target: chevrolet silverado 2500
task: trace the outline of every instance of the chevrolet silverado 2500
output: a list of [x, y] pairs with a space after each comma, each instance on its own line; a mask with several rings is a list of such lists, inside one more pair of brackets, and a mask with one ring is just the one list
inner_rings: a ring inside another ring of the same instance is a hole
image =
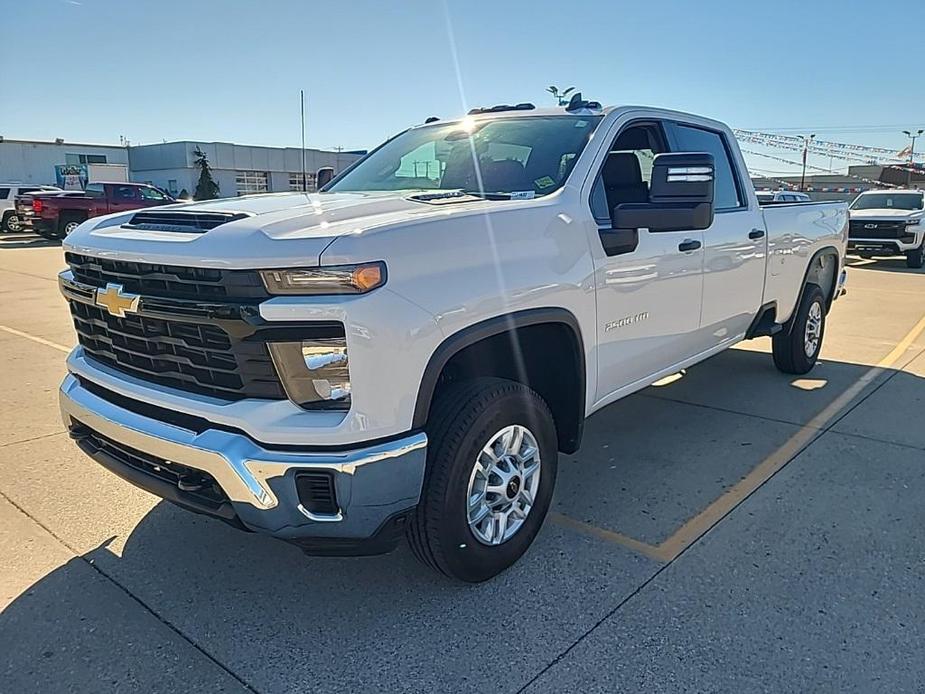
[[908, 268], [922, 268], [925, 263], [925, 192], [918, 190], [878, 190], [861, 193], [852, 203], [849, 210], [849, 248], [866, 257], [878, 254], [905, 254]]
[[292, 542], [315, 554], [368, 554], [390, 550], [403, 534], [424, 564], [470, 583], [490, 578], [516, 561], [534, 540], [551, 502], [559, 453], [579, 450], [584, 419], [604, 406], [750, 337], [772, 335], [774, 363], [786, 373], [806, 373], [817, 361], [829, 309], [842, 290], [848, 211], [842, 202], [759, 207], [735, 138], [723, 123], [683, 113], [643, 107], [604, 108], [577, 98], [567, 108], [496, 107], [408, 129], [379, 147], [316, 194], [286, 193], [205, 202], [111, 215], [83, 222], [63, 243], [69, 268], [59, 277], [79, 338], [59, 394], [63, 418], [80, 448], [112, 472], [180, 506]]

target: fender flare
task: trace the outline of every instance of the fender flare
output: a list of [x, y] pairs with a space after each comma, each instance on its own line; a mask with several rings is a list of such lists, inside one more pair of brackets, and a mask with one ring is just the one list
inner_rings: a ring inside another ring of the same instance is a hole
[[804, 274], [803, 280], [792, 311], [785, 325], [785, 331], [789, 334], [793, 324], [793, 320], [798, 308], [801, 303], [808, 284], [809, 275], [816, 260], [824, 255], [834, 255], [838, 264], [838, 266], [833, 274], [832, 285], [830, 288], [822, 287], [823, 291], [827, 291], [827, 311], [830, 309], [833, 301], [839, 274], [842, 268], [841, 263], [842, 257], [838, 250], [835, 246], [827, 245], [815, 252], [807, 264]]
[[565, 324], [570, 330], [574, 339], [576, 364], [579, 375], [580, 408], [579, 431], [585, 418], [585, 405], [587, 380], [584, 347], [581, 330], [577, 318], [567, 308], [549, 307], [522, 310], [493, 317], [466, 327], [447, 337], [433, 352], [425, 368], [419, 387], [414, 411], [412, 427], [421, 430], [426, 423], [440, 374], [451, 358], [466, 348], [485, 339], [526, 327], [544, 324]]

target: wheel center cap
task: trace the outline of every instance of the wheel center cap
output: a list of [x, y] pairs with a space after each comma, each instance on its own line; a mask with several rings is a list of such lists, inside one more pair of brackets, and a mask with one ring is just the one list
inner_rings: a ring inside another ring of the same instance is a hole
[[522, 482], [520, 476], [514, 476], [509, 482], [506, 488], [506, 493], [508, 498], [512, 499], [517, 496], [520, 490]]

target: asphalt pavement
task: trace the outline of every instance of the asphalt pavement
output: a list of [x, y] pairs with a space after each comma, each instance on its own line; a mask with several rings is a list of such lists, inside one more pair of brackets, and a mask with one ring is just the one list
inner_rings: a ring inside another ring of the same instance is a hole
[[0, 692], [293, 692], [806, 692], [919, 692], [925, 677], [925, 367], [925, 272], [907, 270], [901, 260], [851, 261], [848, 290], [830, 314], [822, 362], [804, 378], [787, 377], [773, 369], [767, 339], [747, 343], [605, 409], [589, 420], [582, 450], [561, 460], [554, 510], [534, 546], [517, 566], [491, 582], [476, 586], [458, 585], [422, 569], [405, 548], [383, 557], [347, 559], [310, 558], [283, 542], [244, 533], [162, 502], [116, 478], [80, 453], [62, 430], [55, 394], [75, 335], [55, 281], [63, 262], [61, 248], [30, 236], [1, 235], [0, 245]]

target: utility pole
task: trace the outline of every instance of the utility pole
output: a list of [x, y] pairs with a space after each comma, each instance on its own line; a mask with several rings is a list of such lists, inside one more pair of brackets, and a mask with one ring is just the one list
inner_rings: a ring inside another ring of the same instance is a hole
[[802, 171], [800, 188], [800, 192], [803, 192], [805, 187], [805, 180], [807, 161], [808, 149], [810, 144], [815, 137], [815, 133], [808, 136], [803, 136], [802, 167]]
[[907, 172], [907, 186], [911, 188], [914, 162], [915, 146], [916, 139], [924, 133], [925, 133], [925, 129], [919, 129], [914, 133], [905, 129], [903, 133], [911, 139], [909, 158], [908, 164], [909, 168]]
[[304, 97], [304, 90], [300, 90], [301, 129], [301, 163], [302, 185], [302, 191], [307, 194], [306, 162], [305, 139], [305, 120]]

